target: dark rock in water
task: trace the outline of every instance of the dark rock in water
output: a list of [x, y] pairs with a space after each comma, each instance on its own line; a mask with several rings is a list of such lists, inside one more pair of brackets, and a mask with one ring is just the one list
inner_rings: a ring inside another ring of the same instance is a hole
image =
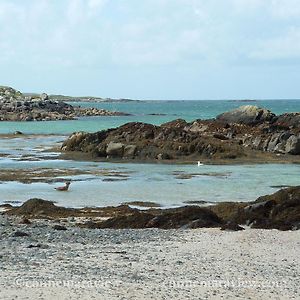
[[244, 230], [244, 228], [240, 226], [235, 222], [231, 221], [228, 222], [221, 226], [221, 230], [230, 231], [239, 231]]
[[25, 237], [29, 236], [29, 234], [25, 232], [20, 231], [16, 231], [11, 235], [14, 237]]
[[16, 131], [15, 130], [14, 135], [22, 135], [24, 134], [20, 131]]
[[61, 231], [65, 231], [68, 229], [64, 226], [60, 225], [54, 225], [53, 228], [55, 230]]
[[276, 116], [272, 112], [266, 109], [251, 105], [246, 105], [238, 108], [234, 110], [227, 112], [224, 113], [217, 116], [217, 120], [229, 123], [233, 123], [254, 124], [261, 123], [266, 121], [270, 121]]
[[199, 205], [204, 205], [208, 203], [210, 203], [204, 200], [189, 200], [187, 201], [182, 202], [190, 205], [192, 204]]

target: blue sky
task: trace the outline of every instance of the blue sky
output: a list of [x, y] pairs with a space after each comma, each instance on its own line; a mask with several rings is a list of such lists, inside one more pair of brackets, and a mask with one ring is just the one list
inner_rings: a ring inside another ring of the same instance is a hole
[[116, 98], [153, 99], [238, 99], [253, 98], [257, 99], [300, 98], [300, 0], [294, 0], [41, 0], [0, 0], [0, 85], [10, 85], [24, 92], [30, 91], [76, 95], [91, 95]]

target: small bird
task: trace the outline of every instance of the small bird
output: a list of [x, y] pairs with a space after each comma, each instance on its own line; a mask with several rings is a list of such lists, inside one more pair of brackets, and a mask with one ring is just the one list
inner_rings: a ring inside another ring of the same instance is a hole
[[204, 165], [204, 164], [199, 161], [197, 163], [198, 167]]
[[56, 187], [55, 190], [60, 191], [68, 191], [69, 187], [71, 183], [72, 182], [68, 181], [66, 183], [65, 181], [65, 186], [60, 187]]

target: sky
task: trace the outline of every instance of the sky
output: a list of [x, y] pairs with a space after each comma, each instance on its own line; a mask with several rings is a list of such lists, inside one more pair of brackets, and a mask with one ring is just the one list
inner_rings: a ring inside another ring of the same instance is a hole
[[300, 98], [300, 0], [0, 0], [0, 85], [9, 85], [23, 92], [45, 92], [50, 94], [83, 95], [116, 98], [147, 99], [285, 99]]

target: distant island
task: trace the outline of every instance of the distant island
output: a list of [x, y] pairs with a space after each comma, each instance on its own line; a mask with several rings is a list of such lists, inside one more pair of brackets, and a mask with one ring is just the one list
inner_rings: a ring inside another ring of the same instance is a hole
[[[47, 96], [49, 100], [57, 101], [74, 102], [139, 102], [142, 100], [136, 100], [123, 98], [119, 99], [105, 98], [90, 96], [75, 96], [59, 95], [51, 94]], [[41, 94], [33, 93], [23, 93], [24, 96], [29, 97], [37, 97]]]
[[0, 121], [43, 121], [66, 120], [73, 120], [79, 117], [100, 116], [123, 116], [131, 114], [115, 111], [110, 111], [103, 109], [95, 108], [91, 107], [85, 108], [78, 106], [74, 106], [66, 102], [68, 98], [64, 96], [64, 100], [51, 97], [45, 93], [41, 94], [24, 94], [10, 87], [4, 86], [0, 86]]

